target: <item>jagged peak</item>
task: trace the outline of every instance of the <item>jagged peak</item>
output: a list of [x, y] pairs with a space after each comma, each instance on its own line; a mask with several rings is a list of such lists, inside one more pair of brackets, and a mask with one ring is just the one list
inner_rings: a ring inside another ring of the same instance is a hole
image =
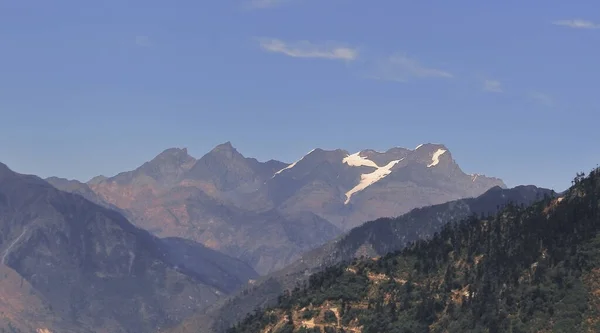
[[170, 148], [165, 150], [155, 157], [155, 158], [141, 166], [140, 168], [144, 168], [150, 165], [171, 165], [186, 166], [190, 167], [197, 160], [188, 154], [187, 148]]
[[362, 153], [367, 154], [383, 154], [387, 153], [383, 151], [379, 151], [374, 149], [368, 148], [370, 149], [365, 149], [360, 151], [361, 155]]
[[51, 186], [49, 183], [39, 177], [34, 175], [26, 174], [19, 173], [14, 171], [5, 164], [0, 162], [0, 181], [15, 179], [20, 179], [29, 183], [38, 185], [47, 186]]
[[[438, 143], [424, 143], [419, 145], [412, 150], [415, 151], [420, 150], [424, 150], [441, 149], [448, 150], [448, 149], [444, 144]], [[399, 148], [401, 147], [396, 147]]]
[[504, 190], [501, 186], [495, 185], [497, 186], [494, 186], [486, 191], [485, 193], [490, 193], [502, 191]]
[[59, 177], [55, 176], [51, 176], [46, 178], [43, 180], [50, 182], [56, 181], [65, 182], [69, 182], [73, 181], [73, 180], [66, 178]]
[[340, 149], [331, 150], [327, 150], [320, 148], [315, 148], [310, 151], [296, 161], [290, 164], [278, 171], [273, 175], [273, 178], [278, 175], [287, 170], [294, 168], [297, 164], [301, 162], [305, 162], [312, 163], [312, 161], [322, 161], [327, 160], [331, 162], [338, 161], [342, 161], [343, 157], [344, 158], [350, 155], [347, 151]]
[[91, 185], [95, 185], [100, 183], [108, 179], [109, 178], [103, 175], [99, 175], [94, 177], [87, 182], [87, 184]]
[[6, 165], [0, 162], [0, 178], [1, 178], [5, 177], [13, 173], [13, 171]]
[[219, 144], [212, 149], [212, 151], [237, 151], [235, 147], [232, 145], [231, 141], [229, 141]]
[[410, 151], [410, 149], [402, 147], [394, 147], [385, 151], [384, 154], [390, 153], [398, 151], [407, 152], [405, 151]]
[[187, 148], [168, 148], [156, 156], [154, 159], [158, 159], [174, 157], [192, 158], [188, 153], [188, 152]]
[[226, 141], [228, 142], [222, 143], [214, 147], [210, 152], [203, 156], [203, 158], [205, 158], [209, 156], [223, 156], [228, 159], [235, 158], [233, 157], [240, 158], [245, 158], [232, 144], [230, 141]]

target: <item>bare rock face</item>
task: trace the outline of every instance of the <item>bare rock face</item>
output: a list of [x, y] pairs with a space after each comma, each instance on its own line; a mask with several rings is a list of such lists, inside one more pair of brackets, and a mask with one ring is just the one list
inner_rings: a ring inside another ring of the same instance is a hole
[[[181, 243], [186, 241], [164, 241], [132, 225], [119, 213], [93, 203], [80, 195], [60, 191], [38, 177], [16, 174], [0, 163], [0, 247], [1, 253], [0, 310], [5, 316], [0, 323], [7, 323], [24, 331], [81, 332], [148, 332], [176, 324], [196, 310], [206, 307], [256, 276], [252, 268], [236, 259], [230, 258], [197, 244]], [[184, 259], [185, 253], [194, 255], [195, 265], [188, 264]], [[221, 266], [227, 262], [230, 269]]]
[[303, 253], [369, 220], [389, 216], [398, 216], [416, 208], [479, 195], [495, 186], [506, 187], [501, 180], [480, 175], [467, 175], [459, 168], [447, 147], [437, 144], [424, 144], [415, 149], [393, 148], [385, 152], [370, 150], [353, 153], [340, 149], [332, 150], [315, 149], [292, 164], [275, 161], [262, 162], [245, 157], [228, 142], [216, 147], [198, 160], [188, 155], [187, 150], [174, 148], [167, 150], [137, 169], [108, 178], [97, 178], [85, 185], [97, 196], [97, 201], [119, 208], [134, 224], [162, 237], [182, 237], [197, 241], [209, 247], [246, 261], [263, 275], [283, 267], [299, 257]]
[[308, 210], [330, 221], [343, 230], [349, 230], [367, 221], [386, 216], [398, 216], [416, 208], [468, 197], [475, 197], [495, 186], [506, 187], [501, 180], [480, 175], [466, 175], [458, 166], [445, 146], [436, 144], [424, 144], [413, 150], [393, 148], [385, 152], [367, 150], [352, 154], [341, 150], [329, 151], [315, 150], [300, 160], [293, 167], [283, 171], [267, 182], [263, 190], [268, 193], [267, 197], [282, 210], [299, 211]]

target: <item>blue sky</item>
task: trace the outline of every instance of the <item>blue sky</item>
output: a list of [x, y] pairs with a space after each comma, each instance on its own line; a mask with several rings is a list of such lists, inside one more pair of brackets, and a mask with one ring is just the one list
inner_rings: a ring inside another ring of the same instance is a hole
[[368, 148], [382, 150], [395, 146], [412, 147], [425, 142], [445, 143], [465, 172], [501, 177], [509, 185], [534, 184], [563, 190], [578, 171], [588, 171], [600, 161], [599, 100], [597, 79], [600, 73], [600, 4], [596, 1], [380, 1], [343, 0], [137, 1], [109, 0], [86, 3], [78, 0], [36, 1], [0, 0], [0, 160], [19, 172], [86, 180], [98, 174], [110, 175], [137, 167], [168, 147], [186, 147], [197, 158], [221, 142], [231, 141], [243, 154], [265, 160], [272, 158], [292, 162], [313, 148], [342, 148], [352, 151]]

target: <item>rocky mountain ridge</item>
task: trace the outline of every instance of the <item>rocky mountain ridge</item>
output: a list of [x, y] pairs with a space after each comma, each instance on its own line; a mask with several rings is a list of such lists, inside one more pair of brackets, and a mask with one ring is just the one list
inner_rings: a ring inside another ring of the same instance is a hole
[[177, 239], [162, 240], [133, 225], [117, 212], [93, 203], [80, 195], [60, 191], [38, 177], [18, 174], [0, 162], [0, 328], [12, 327], [23, 331], [78, 332], [151, 332], [158, 328], [171, 326], [237, 289], [249, 280], [257, 277], [257, 273], [247, 264], [187, 240]]
[[[377, 258], [366, 258], [332, 266], [310, 277], [307, 283], [279, 296], [277, 305], [250, 315], [241, 323], [230, 329], [227, 333], [309, 332], [509, 332], [600, 332], [600, 201], [600, 169], [595, 169], [587, 176], [581, 174], [576, 177], [571, 188], [559, 196], [547, 195], [530, 205], [508, 204], [496, 214], [473, 215], [447, 224], [427, 240], [420, 240], [401, 251], [396, 251]], [[402, 243], [401, 233], [392, 237]], [[381, 233], [385, 240], [386, 231], [395, 231], [385, 228]], [[389, 244], [380, 239], [372, 244]]]
[[[271, 160], [264, 163], [244, 156], [228, 142], [216, 147], [199, 159], [192, 158], [185, 149], [168, 149], [135, 170], [121, 173], [113, 177], [97, 177], [85, 185], [94, 193], [97, 201], [120, 209], [133, 223], [162, 237], [182, 237], [197, 241], [209, 247], [246, 261], [262, 275], [280, 269], [298, 258], [303, 253], [367, 221], [386, 216], [399, 216], [415, 208], [478, 195], [495, 186], [506, 187], [501, 180], [478, 175], [466, 175], [458, 166], [445, 146], [436, 144], [424, 144], [415, 149], [393, 148], [385, 152], [370, 150], [353, 153], [340, 149], [332, 150], [315, 149], [292, 164]], [[61, 189], [70, 190], [65, 186], [52, 182]]]
[[283, 269], [273, 273], [254, 282], [233, 296], [217, 303], [187, 320], [171, 333], [190, 333], [196, 330], [204, 332], [223, 332], [255, 309], [274, 304], [282, 293], [304, 283], [311, 274], [317, 273], [328, 267], [362, 257], [370, 258], [383, 256], [388, 253], [401, 250], [412, 242], [430, 238], [446, 224], [464, 219], [472, 215], [485, 215], [494, 214], [506, 204], [527, 205], [544, 198], [557, 195], [553, 191], [533, 186], [520, 186], [509, 189], [495, 187], [478, 197], [458, 200], [438, 205], [415, 209], [408, 213], [396, 218], [383, 218], [368, 222], [354, 229], [338, 238], [304, 254], [301, 258]]

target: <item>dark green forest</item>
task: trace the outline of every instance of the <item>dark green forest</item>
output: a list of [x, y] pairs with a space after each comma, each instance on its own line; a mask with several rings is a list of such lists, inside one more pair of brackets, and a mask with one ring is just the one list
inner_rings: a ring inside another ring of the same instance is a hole
[[595, 169], [588, 175], [578, 174], [569, 190], [558, 198], [548, 196], [528, 207], [510, 204], [493, 216], [473, 216], [465, 220], [448, 224], [430, 240], [417, 242], [399, 252], [389, 254], [375, 260], [366, 258], [329, 268], [310, 277], [307, 284], [281, 295], [277, 306], [254, 313], [231, 329], [228, 333], [285, 332], [362, 332], [369, 333], [440, 332], [600, 332], [600, 242], [599, 229], [600, 169]]

